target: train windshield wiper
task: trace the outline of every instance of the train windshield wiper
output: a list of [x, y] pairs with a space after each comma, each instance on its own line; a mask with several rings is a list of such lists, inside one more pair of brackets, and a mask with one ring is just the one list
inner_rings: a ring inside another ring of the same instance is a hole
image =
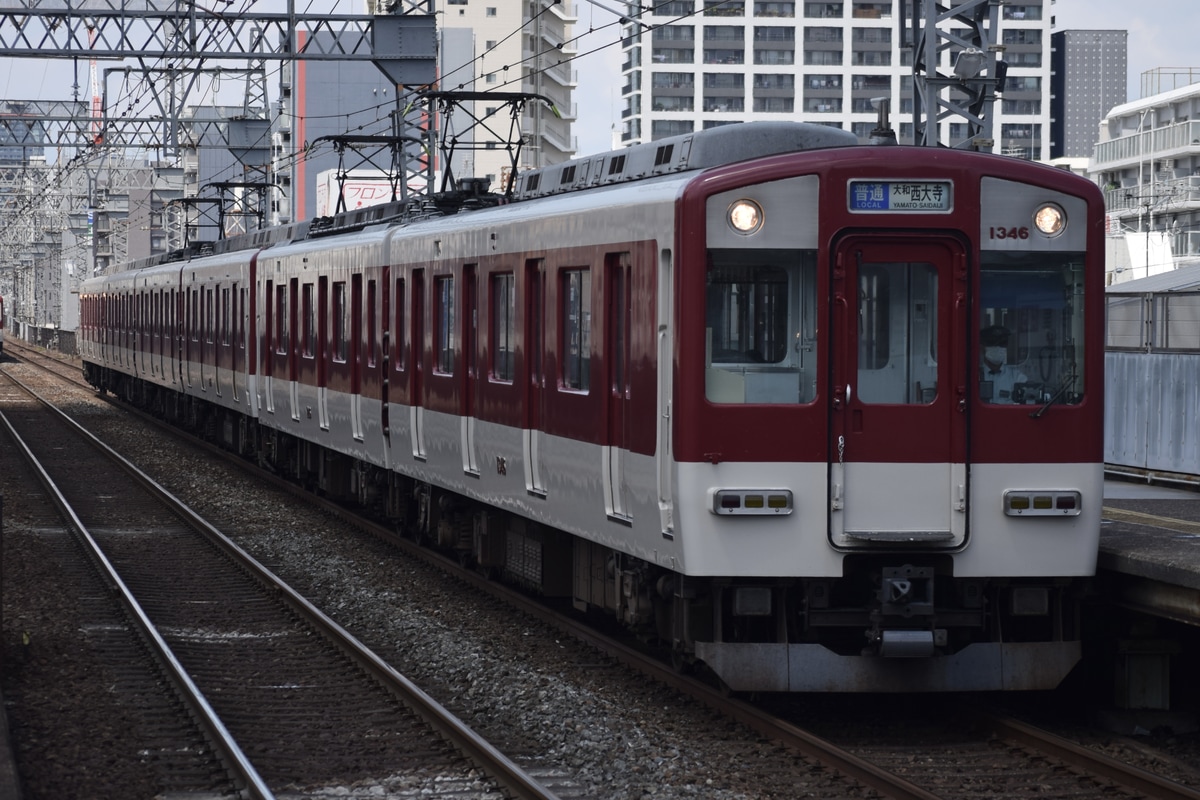
[[1077, 377], [1076, 373], [1072, 371], [1055, 392], [1038, 410], [1030, 413], [1029, 416], [1035, 419], [1042, 417], [1049, 407], [1057, 401], [1072, 387], [1075, 382]]

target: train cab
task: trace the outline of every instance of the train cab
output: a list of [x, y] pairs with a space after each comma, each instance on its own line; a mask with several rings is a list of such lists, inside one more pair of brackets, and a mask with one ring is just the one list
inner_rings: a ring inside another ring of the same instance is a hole
[[[706, 233], [681, 243], [682, 282], [677, 306], [679, 362], [673, 445], [679, 472], [675, 524], [689, 538], [684, 569], [690, 574], [737, 576], [722, 589], [717, 629], [695, 651], [721, 675], [744, 676], [771, 662], [781, 690], [829, 689], [830, 674], [842, 673], [842, 691], [864, 685], [909, 690], [943, 685], [946, 672], [978, 676], [969, 688], [1032, 688], [1056, 684], [1078, 659], [1065, 577], [1093, 574], [1102, 494], [1101, 274], [1100, 204], [1087, 181], [1063, 180], [1062, 172], [992, 157], [905, 147], [828, 149], [818, 160], [788, 156], [763, 161], [759, 170], [719, 169], [691, 186], [681, 202], [683, 224]], [[809, 576], [795, 583], [759, 580], [766, 562], [779, 574]], [[889, 656], [916, 658], [903, 668], [883, 666]]]

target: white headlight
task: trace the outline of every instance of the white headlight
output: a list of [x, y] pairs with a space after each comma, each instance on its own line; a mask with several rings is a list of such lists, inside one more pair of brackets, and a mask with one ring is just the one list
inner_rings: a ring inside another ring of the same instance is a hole
[[756, 202], [744, 199], [735, 201], [729, 208], [728, 217], [731, 227], [740, 234], [751, 234], [760, 229], [763, 223], [763, 213], [761, 208]]
[[1038, 208], [1034, 215], [1034, 222], [1037, 229], [1043, 234], [1051, 237], [1059, 235], [1066, 227], [1066, 215], [1062, 208], [1055, 204], [1047, 203]]

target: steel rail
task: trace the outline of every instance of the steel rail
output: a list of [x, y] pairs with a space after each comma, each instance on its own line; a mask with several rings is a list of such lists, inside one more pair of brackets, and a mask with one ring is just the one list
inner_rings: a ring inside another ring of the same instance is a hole
[[978, 721], [1000, 738], [1031, 748], [1119, 784], [1160, 800], [1200, 800], [1200, 791], [1151, 773], [1136, 766], [1125, 764], [1108, 756], [1023, 722], [992, 712], [980, 709], [975, 712]]
[[[191, 708], [199, 724], [231, 773], [242, 782], [250, 797], [260, 800], [273, 800], [274, 795], [243, 752], [125, 584], [66, 498], [4, 413], [0, 410], [0, 420], [23, 458], [33, 471], [70, 529], [100, 573], [115, 591], [137, 628], [168, 674], [184, 702]], [[128, 465], [122, 458], [14, 376], [4, 372], [5, 377], [52, 411], [57, 413], [94, 445]]]
[[[104, 452], [182, 518], [185, 523], [199, 532], [241, 566], [288, 601], [290, 605], [325, 636], [343, 649], [402, 702], [517, 800], [558, 800], [558, 796], [542, 785], [442, 705], [364, 645], [355, 637], [171, 493], [60, 410], [22, 384], [23, 388], [65, 420], [93, 445]], [[224, 456], [225, 452], [214, 448]]]

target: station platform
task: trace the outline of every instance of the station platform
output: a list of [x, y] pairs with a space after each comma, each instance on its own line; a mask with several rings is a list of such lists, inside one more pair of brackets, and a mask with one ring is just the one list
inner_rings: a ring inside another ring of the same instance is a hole
[[[1163, 584], [1161, 601], [1168, 600], [1167, 594], [1174, 595], [1170, 616], [1200, 625], [1200, 491], [1116, 480], [1106, 480], [1098, 569]], [[1191, 602], [1179, 607], [1179, 601], [1192, 596]]]

